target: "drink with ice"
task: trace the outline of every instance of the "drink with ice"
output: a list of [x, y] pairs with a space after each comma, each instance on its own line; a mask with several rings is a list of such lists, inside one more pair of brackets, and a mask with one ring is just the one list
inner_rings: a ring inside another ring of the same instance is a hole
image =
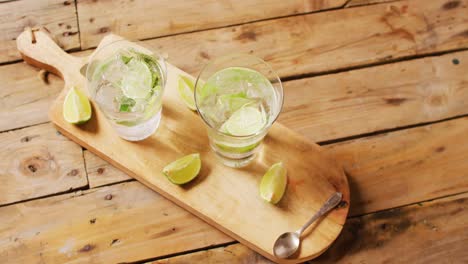
[[196, 107], [208, 127], [208, 133], [211, 147], [226, 165], [234, 167], [240, 167], [249, 163], [254, 157], [264, 136], [277, 117], [281, 109], [283, 100], [281, 82], [266, 63], [256, 57], [247, 55], [235, 55], [221, 58], [210, 63], [204, 68], [197, 81], [195, 92]]
[[133, 141], [143, 139], [149, 136], [158, 128], [161, 116], [162, 96], [166, 78], [165, 65], [163, 59], [143, 48], [133, 43], [125, 41], [118, 41], [100, 48], [90, 61], [87, 71], [88, 88], [94, 101], [98, 104], [100, 108], [122, 138]]

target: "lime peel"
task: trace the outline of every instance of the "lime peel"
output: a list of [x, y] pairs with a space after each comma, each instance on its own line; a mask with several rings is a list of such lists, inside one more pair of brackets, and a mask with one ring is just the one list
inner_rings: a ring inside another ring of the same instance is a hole
[[259, 189], [260, 195], [263, 199], [273, 204], [275, 204], [279, 202], [283, 196], [285, 192], [287, 184], [287, 172], [282, 162], [280, 162], [271, 166], [262, 178]]
[[74, 87], [71, 87], [68, 92], [64, 100], [63, 107], [63, 116], [66, 121], [73, 124], [81, 124], [87, 122], [91, 117], [92, 113], [92, 109], [89, 101], [86, 95], [80, 90]]
[[199, 173], [201, 168], [201, 159], [199, 153], [195, 153], [183, 157], [176, 160], [170, 163], [163, 168], [163, 174], [173, 183], [179, 185], [187, 183], [194, 179]]
[[258, 142], [248, 145], [239, 147], [237, 146], [231, 146], [219, 143], [215, 143], [218, 148], [224, 151], [232, 153], [242, 154], [247, 153], [253, 150], [259, 145], [260, 145], [261, 141], [258, 141]]
[[188, 108], [194, 111], [196, 110], [196, 107], [194, 97], [194, 85], [193, 80], [186, 76], [181, 75], [179, 76], [178, 85], [178, 90], [177, 88], [180, 97], [184, 103], [185, 103]]

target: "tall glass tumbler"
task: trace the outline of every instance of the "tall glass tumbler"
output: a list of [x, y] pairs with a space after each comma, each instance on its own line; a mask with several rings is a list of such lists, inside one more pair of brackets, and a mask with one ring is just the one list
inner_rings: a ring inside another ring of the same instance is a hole
[[119, 40], [98, 48], [89, 61], [86, 73], [87, 87], [93, 100], [99, 107], [115, 129], [118, 135], [126, 140], [135, 141], [147, 138], [157, 130], [161, 119], [162, 97], [166, 81], [167, 71], [164, 59], [159, 55], [135, 43], [124, 40]]
[[210, 61], [201, 71], [196, 81], [194, 94], [197, 110], [207, 126], [210, 146], [225, 165], [232, 167], [243, 167], [254, 159], [268, 130], [278, 117], [283, 105], [283, 90], [280, 78], [266, 62], [259, 58], [251, 55], [235, 54], [221, 57]]

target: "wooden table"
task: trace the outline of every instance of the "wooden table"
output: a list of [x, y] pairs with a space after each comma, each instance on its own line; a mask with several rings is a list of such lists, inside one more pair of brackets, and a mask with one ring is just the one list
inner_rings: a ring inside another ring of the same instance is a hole
[[[312, 263], [466, 263], [468, 259], [468, 11], [468, 0], [413, 0], [401, 1], [379, 0], [270, 0], [206, 1], [163, 0], [157, 1], [130, 0], [118, 1], [25, 0], [21, 1], [0, 1], [0, 107], [0, 259], [2, 263], [105, 263], [128, 262], [179, 263], [271, 263], [265, 259], [150, 190], [58, 133], [47, 120], [47, 110], [64, 83], [53, 75], [43, 78], [45, 74], [21, 62], [15, 47], [15, 37], [26, 27], [44, 25], [62, 46], [71, 52], [88, 54], [105, 34], [113, 32], [132, 39], [141, 39], [150, 47], [166, 52], [170, 62], [190, 73], [197, 74], [203, 64], [214, 57], [231, 52], [253, 53], [269, 62], [284, 81], [285, 105], [279, 121], [320, 144], [345, 167], [351, 190], [350, 216], [341, 236], [327, 252]], [[299, 183], [289, 182], [289, 189]]]

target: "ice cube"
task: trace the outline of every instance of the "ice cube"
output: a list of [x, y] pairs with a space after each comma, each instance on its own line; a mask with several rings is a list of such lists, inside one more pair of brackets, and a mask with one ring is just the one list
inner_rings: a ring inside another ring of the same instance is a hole
[[128, 67], [119, 59], [114, 59], [108, 67], [103, 73], [102, 76], [102, 80], [104, 80], [114, 84], [115, 85], [119, 84], [122, 78], [126, 73], [128, 71]]
[[135, 113], [144, 113], [145, 110], [148, 103], [147, 100], [143, 99], [135, 99], [135, 103], [136, 102], [132, 109], [132, 112]]
[[96, 93], [95, 100], [104, 111], [112, 112], [119, 111], [120, 104], [120, 100], [123, 95], [120, 89], [119, 89], [115, 87], [109, 82], [105, 81], [101, 81], [99, 86], [97, 88]]

